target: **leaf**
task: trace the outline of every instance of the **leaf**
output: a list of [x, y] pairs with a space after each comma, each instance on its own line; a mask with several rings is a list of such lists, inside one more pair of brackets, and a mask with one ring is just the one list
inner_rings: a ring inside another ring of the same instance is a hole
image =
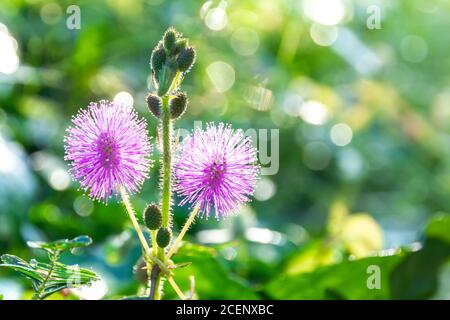
[[450, 215], [446, 214], [440, 214], [432, 219], [427, 227], [425, 245], [423, 249], [407, 257], [391, 275], [392, 291], [392, 297], [396, 299], [423, 299], [431, 297], [438, 288], [438, 273], [440, 269], [450, 258], [450, 238], [449, 234], [450, 226]]
[[[89, 269], [81, 268], [78, 265], [70, 266], [59, 263], [56, 263], [54, 268], [49, 279], [46, 284], [41, 297], [44, 298], [55, 292], [68, 288], [75, 288], [86, 285], [90, 285], [91, 283], [100, 279], [96, 273]], [[51, 266], [47, 264], [39, 263], [37, 267], [48, 272]]]
[[[266, 291], [269, 296], [276, 299], [334, 299], [338, 297], [345, 299], [386, 299], [389, 295], [389, 289], [388, 278], [382, 275], [387, 274], [398, 264], [401, 259], [402, 254], [384, 257], [371, 257], [353, 261], [349, 261], [319, 268], [311, 272], [293, 276], [287, 275], [283, 275], [267, 284]], [[371, 290], [367, 288], [368, 272], [368, 267], [373, 265], [378, 266], [381, 270], [381, 290]]]
[[428, 225], [426, 230], [426, 234], [428, 238], [434, 238], [441, 239], [443, 242], [450, 243], [450, 214], [440, 213], [433, 218]]
[[[180, 264], [191, 262], [192, 264], [183, 268], [174, 270], [174, 278], [182, 290], [187, 292], [190, 287], [190, 282], [189, 278], [192, 274], [195, 278], [195, 290], [196, 296], [200, 299], [256, 299], [260, 298], [249, 285], [239, 278], [229, 273], [219, 261], [215, 249], [188, 243], [184, 243], [173, 258], [174, 262]], [[176, 298], [173, 294], [173, 290], [167, 282], [165, 284], [165, 291], [168, 298]]]
[[[294, 275], [284, 272], [267, 284], [264, 291], [269, 297], [277, 299], [423, 299], [431, 297], [437, 287], [437, 274], [439, 269], [450, 257], [450, 243], [448, 235], [448, 228], [450, 221], [450, 215], [441, 215], [432, 220], [429, 224], [426, 233], [426, 237], [423, 249], [414, 251], [405, 249], [393, 251], [389, 250], [380, 252], [378, 256], [349, 261], [318, 268], [311, 272]], [[370, 270], [371, 265], [379, 268], [381, 289], [370, 289], [367, 284], [372, 274]]]
[[89, 236], [83, 235], [75, 238], [71, 240], [67, 239], [64, 239], [51, 242], [39, 242], [41, 241], [36, 242], [28, 241], [27, 245], [32, 248], [36, 248], [45, 250], [48, 252], [53, 253], [57, 251], [63, 251], [86, 246], [90, 245], [92, 243], [92, 239]]
[[93, 271], [75, 266], [70, 266], [56, 262], [53, 268], [50, 264], [38, 262], [36, 261], [32, 264], [29, 263], [16, 256], [6, 254], [1, 257], [3, 262], [0, 266], [4, 267], [8, 267], [18, 272], [31, 280], [34, 290], [37, 291], [47, 277], [48, 273], [52, 268], [51, 277], [47, 280], [40, 296], [42, 299], [54, 293], [63, 289], [79, 287], [85, 285], [89, 285], [93, 282], [99, 279], [98, 275]]
[[325, 241], [313, 241], [294, 254], [291, 255], [286, 263], [284, 268], [282, 268], [286, 274], [293, 275], [312, 271], [321, 266], [329, 265], [335, 263], [337, 260], [338, 256], [332, 246], [328, 245]]
[[43, 276], [45, 276], [45, 272], [43, 273], [39, 270], [36, 269], [30, 264], [24, 260], [16, 256], [8, 254], [5, 254], [1, 256], [2, 263], [4, 264], [0, 264], [0, 267], [5, 267], [13, 269], [32, 281], [33, 287], [37, 287], [44, 280]]

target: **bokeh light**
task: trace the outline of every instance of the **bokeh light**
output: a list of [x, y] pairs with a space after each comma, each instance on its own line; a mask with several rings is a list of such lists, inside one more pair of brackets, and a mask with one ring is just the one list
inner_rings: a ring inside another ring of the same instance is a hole
[[19, 58], [17, 54], [17, 48], [18, 46], [16, 40], [9, 34], [8, 29], [5, 25], [0, 23], [0, 73], [9, 74], [16, 72], [19, 66]]
[[424, 39], [418, 36], [414, 35], [408, 35], [401, 40], [400, 47], [401, 54], [404, 59], [409, 62], [416, 63], [420, 62], [426, 58], [428, 52], [428, 48], [427, 44]]
[[299, 112], [300, 116], [305, 122], [316, 125], [321, 125], [327, 122], [329, 117], [328, 111], [325, 105], [317, 101], [310, 100], [303, 103], [300, 108]]
[[257, 184], [254, 195], [255, 199], [259, 201], [264, 201], [268, 200], [274, 196], [276, 192], [276, 186], [272, 180], [268, 178], [262, 178]]
[[345, 10], [344, 3], [340, 0], [303, 0], [303, 10], [306, 16], [312, 20], [321, 24], [330, 26], [338, 24], [344, 18]]
[[326, 168], [329, 164], [331, 159], [331, 151], [329, 147], [325, 143], [321, 141], [315, 141], [307, 144], [304, 149], [304, 154], [303, 159], [304, 163], [309, 169], [314, 170], [322, 170]]
[[310, 35], [313, 41], [317, 44], [321, 46], [329, 46], [331, 45], [337, 40], [338, 36], [338, 28], [335, 26], [325, 26], [314, 22], [310, 28]]
[[340, 146], [345, 146], [349, 144], [351, 142], [353, 134], [352, 129], [347, 124], [343, 123], [338, 123], [331, 128], [330, 135], [331, 140], [335, 145]]
[[121, 105], [128, 107], [132, 107], [134, 102], [133, 96], [128, 92], [124, 91], [121, 91], [115, 95], [113, 101]]
[[225, 62], [221, 61], [217, 61], [212, 63], [207, 67], [206, 71], [208, 75], [210, 80], [218, 92], [225, 92], [231, 89], [234, 84], [235, 80], [235, 71], [233, 67], [229, 64]]
[[42, 6], [41, 11], [40, 9], [40, 14], [43, 22], [49, 25], [54, 25], [58, 23], [61, 20], [62, 16], [62, 10], [61, 6], [57, 3], [53, 2], [51, 2]]
[[259, 38], [258, 34], [255, 30], [248, 28], [237, 28], [233, 33], [230, 39], [231, 46], [235, 52], [243, 56], [250, 56], [256, 53], [258, 49], [259, 45]]

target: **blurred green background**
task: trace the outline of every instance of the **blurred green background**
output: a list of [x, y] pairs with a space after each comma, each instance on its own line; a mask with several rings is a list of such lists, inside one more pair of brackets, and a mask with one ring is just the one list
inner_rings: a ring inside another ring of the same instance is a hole
[[[196, 121], [231, 122], [235, 128], [258, 130], [258, 146], [268, 146], [275, 174], [261, 176], [253, 201], [237, 216], [220, 222], [213, 219], [199, 221], [188, 234], [194, 244], [183, 247], [178, 258], [194, 264], [176, 275], [183, 288], [188, 288], [187, 276], [195, 274], [198, 298], [280, 298], [289, 299], [450, 298], [450, 222], [447, 214], [450, 210], [450, 59], [446, 34], [450, 28], [450, 2], [442, 0], [360, 1], [341, 0], [219, 1], [118, 0], [88, 1], [1, 0], [0, 7], [0, 253], [12, 253], [27, 259], [45, 256], [26, 247], [26, 240], [53, 240], [85, 234], [92, 237], [95, 243], [83, 252], [62, 257], [65, 262], [93, 268], [104, 280], [76, 294], [84, 299], [116, 298], [135, 294], [139, 289], [132, 269], [139, 257], [139, 246], [122, 207], [114, 202], [108, 206], [90, 201], [70, 178], [64, 158], [63, 137], [72, 115], [91, 101], [110, 99], [133, 105], [148, 120], [150, 135], [156, 136], [156, 122], [147, 111], [144, 97], [151, 88], [149, 61], [151, 51], [165, 30], [172, 25], [190, 39], [198, 53], [197, 63], [182, 85], [191, 98], [187, 114], [175, 126], [190, 130]], [[30, 297], [29, 285], [12, 272], [0, 268], [0, 292], [6, 300]], [[131, 198], [140, 213], [148, 202], [158, 201], [158, 164], [157, 160], [141, 194]], [[369, 289], [366, 282], [371, 264], [381, 267], [381, 289]], [[71, 4], [80, 7], [81, 29], [68, 30], [66, 22], [73, 12], [65, 12]], [[173, 207], [177, 229], [187, 216], [187, 208]], [[378, 11], [381, 15], [380, 29], [372, 28]], [[166, 298], [174, 297], [168, 288]]]

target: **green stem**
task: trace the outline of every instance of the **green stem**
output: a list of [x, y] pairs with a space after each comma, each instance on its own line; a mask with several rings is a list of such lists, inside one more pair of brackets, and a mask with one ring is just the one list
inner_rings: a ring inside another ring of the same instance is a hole
[[173, 82], [172, 82], [167, 94], [168, 95], [172, 94], [172, 92], [176, 89], [179, 84], [179, 83], [181, 80], [181, 72], [178, 70], [174, 78]]
[[199, 210], [199, 206], [197, 204], [194, 209], [192, 211], [188, 219], [184, 225], [180, 233], [176, 239], [173, 243], [167, 254], [167, 259], [171, 259], [169, 258], [174, 254], [177, 249], [179, 244], [183, 238], [189, 228], [195, 219]]
[[169, 219], [171, 196], [171, 130], [171, 126], [169, 104], [169, 96], [162, 97], [162, 107], [163, 111], [162, 120], [162, 128], [163, 150], [163, 175], [162, 198], [161, 208], [162, 214], [162, 227], [167, 228], [169, 227]]
[[157, 264], [165, 273], [169, 272], [164, 263], [153, 255], [143, 234], [138, 222], [136, 218], [135, 212], [133, 208], [129, 199], [128, 193], [126, 191], [124, 187], [120, 187], [120, 191], [123, 203], [124, 203], [127, 212], [129, 216], [135, 230], [141, 243], [142, 249], [143, 247], [146, 263], [149, 258], [153, 263]]
[[151, 232], [152, 248], [152, 252], [153, 256], [157, 256], [157, 248], [158, 248], [156, 240], [157, 232], [156, 230], [152, 230]]
[[[163, 178], [162, 185], [162, 196], [161, 203], [162, 225], [163, 228], [169, 228], [170, 222], [171, 189], [171, 173], [172, 157], [171, 153], [172, 127], [170, 116], [170, 110], [169, 103], [170, 95], [176, 88], [180, 80], [181, 73], [178, 71], [166, 95], [162, 97], [162, 138], [163, 150], [162, 173]], [[162, 272], [158, 271], [152, 281], [151, 298], [158, 300], [161, 298], [159, 289], [162, 279]], [[166, 257], [164, 248], [158, 248], [158, 257], [161, 261], [166, 262]], [[170, 274], [166, 272], [167, 277], [170, 278]]]
[[32, 300], [41, 300], [41, 295], [44, 289], [46, 284], [50, 278], [53, 272], [56, 265], [56, 262], [59, 256], [59, 254], [60, 253], [56, 252], [51, 256], [51, 266], [45, 278], [41, 284], [38, 289], [35, 293], [32, 298]]

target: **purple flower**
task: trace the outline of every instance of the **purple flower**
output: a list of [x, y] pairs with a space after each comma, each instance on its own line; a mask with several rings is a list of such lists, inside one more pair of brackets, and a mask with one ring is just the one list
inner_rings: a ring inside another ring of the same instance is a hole
[[216, 218], [224, 217], [237, 211], [242, 203], [247, 202], [253, 193], [259, 171], [256, 156], [256, 150], [252, 145], [251, 138], [245, 138], [241, 130], [233, 131], [229, 125], [220, 124], [216, 126], [212, 123], [207, 125], [207, 130], [196, 129], [192, 135], [183, 141], [177, 163], [174, 165], [175, 189], [183, 199], [179, 205], [187, 203], [199, 205], [202, 212], [207, 218], [213, 205]]
[[146, 130], [146, 123], [144, 119], [138, 119], [137, 113], [130, 108], [111, 102], [103, 100], [98, 103], [92, 103], [85, 109], [81, 109], [72, 120], [73, 126], [69, 127], [65, 139], [65, 160], [71, 161], [69, 170], [73, 178], [79, 181], [82, 188], [89, 193], [90, 197], [107, 203], [109, 198], [113, 194], [117, 195], [121, 186], [131, 193], [137, 192], [148, 175], [150, 163], [149, 154], [152, 150]]

